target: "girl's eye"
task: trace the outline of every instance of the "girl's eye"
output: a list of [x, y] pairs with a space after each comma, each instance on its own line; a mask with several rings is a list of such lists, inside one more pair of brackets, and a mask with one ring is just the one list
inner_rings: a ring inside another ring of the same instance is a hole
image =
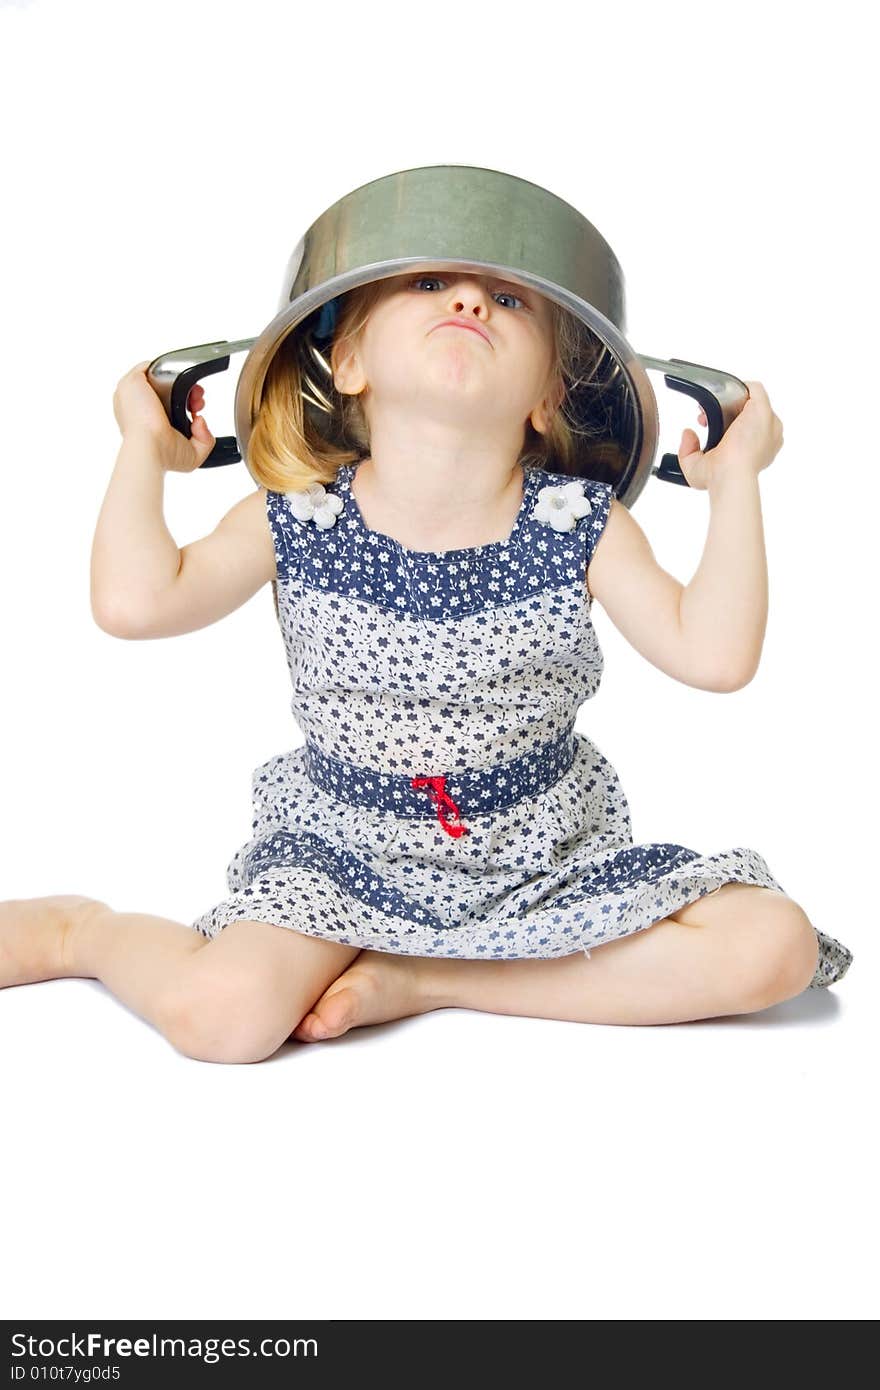
[[[445, 283], [440, 277], [431, 275], [422, 275], [414, 278], [411, 282], [412, 285], [416, 285], [426, 282], [438, 283], [442, 284]], [[524, 301], [510, 291], [501, 288], [493, 293], [515, 300], [521, 304], [523, 308], [527, 307]]]

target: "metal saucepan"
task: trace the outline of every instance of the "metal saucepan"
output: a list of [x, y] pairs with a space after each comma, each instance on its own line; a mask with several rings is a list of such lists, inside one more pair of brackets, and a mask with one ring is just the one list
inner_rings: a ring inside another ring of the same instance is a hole
[[470, 166], [438, 165], [400, 171], [367, 183], [340, 198], [313, 223], [296, 246], [287, 265], [278, 311], [257, 338], [209, 343], [164, 353], [149, 364], [147, 375], [176, 430], [191, 438], [186, 402], [194, 383], [228, 368], [232, 353], [247, 351], [234, 394], [235, 435], [218, 438], [202, 469], [247, 460], [247, 445], [260, 404], [262, 387], [272, 357], [290, 333], [306, 334], [315, 366], [312, 393], [304, 393], [307, 414], [322, 437], [340, 443], [337, 414], [328, 412], [320, 375], [330, 370], [321, 352], [337, 298], [354, 287], [421, 267], [495, 273], [536, 290], [571, 313], [594, 337], [594, 355], [588, 380], [569, 389], [564, 407], [576, 442], [574, 475], [610, 482], [620, 502], [631, 507], [650, 476], [688, 486], [675, 454], [666, 453], [654, 468], [659, 426], [657, 400], [645, 368], [662, 371], [667, 387], [695, 398], [705, 412], [708, 428], [704, 451], [716, 446], [749, 397], [747, 384], [729, 373], [681, 359], [658, 359], [634, 352], [625, 338], [624, 276], [616, 256], [595, 227], [570, 204], [536, 184], [502, 172]]

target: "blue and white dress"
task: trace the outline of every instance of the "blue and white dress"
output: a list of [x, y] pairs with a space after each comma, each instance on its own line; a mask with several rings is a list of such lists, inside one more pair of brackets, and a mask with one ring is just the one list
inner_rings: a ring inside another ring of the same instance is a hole
[[[210, 938], [238, 919], [260, 920], [349, 946], [406, 954], [481, 959], [550, 958], [592, 949], [645, 928], [730, 881], [781, 889], [761, 854], [749, 847], [707, 855], [674, 843], [633, 844], [628, 804], [616, 772], [589, 737], [573, 729], [577, 712], [598, 688], [604, 661], [592, 623], [586, 570], [609, 514], [612, 485], [580, 479], [590, 507], [566, 532], [535, 515], [537, 491], [573, 481], [562, 473], [526, 468], [521, 507], [508, 540], [443, 552], [418, 552], [366, 526], [350, 486], [356, 464], [342, 465], [326, 492], [341, 508], [330, 526], [299, 518], [295, 495], [266, 491], [267, 513], [275, 543], [277, 611], [293, 685], [292, 711], [306, 743], [269, 759], [252, 773], [253, 837], [237, 851], [226, 869], [229, 895], [191, 925]], [[819, 931], [821, 951], [813, 987], [840, 980], [853, 959], [847, 948]]]

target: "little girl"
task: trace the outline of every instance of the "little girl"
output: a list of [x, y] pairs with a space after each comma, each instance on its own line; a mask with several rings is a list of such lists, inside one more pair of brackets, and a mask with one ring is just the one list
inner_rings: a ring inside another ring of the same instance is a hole
[[711, 524], [700, 568], [686, 587], [660, 568], [642, 531], [607, 483], [573, 477], [558, 466], [571, 456], [564, 412], [570, 317], [553, 302], [498, 275], [442, 270], [395, 275], [344, 294], [331, 334], [332, 402], [356, 447], [346, 451], [321, 439], [304, 415], [302, 368], [290, 335], [272, 358], [248, 449], [248, 469], [260, 484], [205, 538], [179, 551], [162, 522], [162, 474], [198, 468], [213, 448], [201, 386], [191, 390], [192, 439], [173, 429], [140, 364], [118, 382], [113, 405], [124, 441], [97, 525], [92, 558], [92, 612], [103, 630], [126, 638], [177, 635], [217, 621], [271, 581], [293, 683], [292, 707], [306, 744], [272, 758], [253, 773], [253, 835], [227, 866], [228, 897], [188, 925], [69, 895], [0, 903], [0, 986], [68, 976], [96, 977], [190, 1058], [245, 1063], [269, 1057], [285, 1040], [318, 1041], [360, 1026], [449, 1006], [591, 1023], [658, 1024], [755, 1011], [843, 977], [852, 953], [816, 928], [750, 847], [706, 855], [674, 843], [634, 845], [627, 802], [615, 771], [589, 737], [573, 730], [578, 707], [596, 692], [604, 663], [589, 614], [596, 597], [624, 636], [655, 666], [698, 690], [736, 691], [754, 676], [763, 642], [767, 595], [758, 477], [782, 446], [782, 428], [760, 383], [719, 445], [703, 455], [695, 432], [685, 430], [678, 458], [690, 486], [710, 492]]

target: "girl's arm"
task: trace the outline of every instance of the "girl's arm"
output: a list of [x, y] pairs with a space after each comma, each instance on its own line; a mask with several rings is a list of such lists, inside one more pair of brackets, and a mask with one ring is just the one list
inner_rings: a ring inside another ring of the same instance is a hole
[[685, 429], [678, 457], [689, 487], [709, 491], [711, 515], [707, 538], [699, 567], [686, 587], [658, 567], [646, 538], [626, 509], [615, 498], [589, 566], [589, 586], [627, 639], [653, 664], [686, 684], [717, 691], [735, 691], [750, 682], [758, 667], [767, 623], [768, 583], [758, 478], [783, 446], [783, 428], [760, 381], [746, 381], [750, 397], [716, 446], [703, 454], [695, 431]]
[[210, 535], [178, 549], [165, 524], [162, 509], [165, 470], [160, 452], [140, 439], [123, 442], [99, 518], [93, 544], [91, 567], [91, 602], [94, 619], [104, 631], [122, 638], [155, 638], [177, 635], [205, 627], [238, 608], [263, 585], [276, 577], [274, 544], [266, 513], [266, 492], [262, 487], [235, 504]]
[[720, 469], [708, 488], [710, 503], [710, 522], [704, 552], [696, 572], [681, 594], [680, 620], [684, 643], [693, 652], [712, 653], [711, 658], [736, 683], [728, 688], [737, 689], [750, 682], [758, 669], [766, 628], [768, 609], [768, 578], [758, 477], [748, 469]]
[[758, 665], [767, 619], [767, 578], [757, 477], [733, 471], [710, 488], [710, 523], [702, 560], [687, 587], [658, 565], [646, 536], [627, 508], [615, 498], [588, 568], [588, 588], [633, 647], [659, 670], [692, 687], [719, 692], [735, 691], [750, 682]]

